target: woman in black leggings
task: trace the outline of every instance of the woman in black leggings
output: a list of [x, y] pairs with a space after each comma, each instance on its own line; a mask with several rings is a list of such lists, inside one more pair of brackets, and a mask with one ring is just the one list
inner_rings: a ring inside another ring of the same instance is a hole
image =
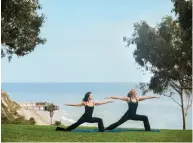
[[104, 129], [107, 130], [112, 130], [114, 129], [128, 120], [143, 121], [144, 125], [146, 131], [151, 131], [150, 125], [149, 122], [148, 117], [144, 115], [140, 115], [136, 114], [137, 109], [138, 105], [138, 101], [141, 101], [147, 99], [155, 98], [159, 98], [159, 96], [143, 96], [141, 97], [137, 96], [137, 93], [135, 89], [133, 89], [128, 93], [127, 97], [118, 97], [112, 96], [107, 98], [116, 99], [117, 99], [125, 101], [128, 103], [129, 108], [126, 112], [121, 118], [120, 120], [115, 123], [111, 125]]
[[104, 132], [104, 127], [103, 122], [101, 118], [93, 117], [92, 116], [95, 104], [96, 105], [100, 105], [113, 102], [113, 101], [97, 102], [93, 102], [92, 100], [93, 96], [92, 98], [92, 94], [91, 92], [87, 92], [84, 97], [82, 102], [79, 104], [66, 104], [64, 105], [71, 106], [85, 106], [85, 113], [81, 116], [77, 122], [66, 128], [57, 127], [56, 130], [57, 131], [70, 131], [76, 128], [80, 125], [86, 122], [91, 123], [98, 123], [99, 132]]

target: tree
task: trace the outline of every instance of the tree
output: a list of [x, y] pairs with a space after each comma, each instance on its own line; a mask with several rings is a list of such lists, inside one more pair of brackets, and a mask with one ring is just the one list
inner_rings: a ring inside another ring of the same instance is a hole
[[[150, 83], [146, 84], [140, 83], [141, 89], [144, 89], [144, 95], [148, 91], [152, 90], [155, 93], [161, 94], [171, 98], [180, 106], [182, 110], [183, 124], [183, 129], [186, 130], [186, 122], [185, 118], [187, 114], [188, 109], [192, 106], [192, 97], [191, 93], [192, 87], [192, 54], [190, 55], [192, 51], [192, 47], [190, 43], [189, 37], [187, 36], [190, 32], [186, 29], [186, 30], [182, 27], [182, 23], [180, 23], [180, 20], [174, 20], [169, 16], [162, 18], [162, 22], [155, 27], [150, 26], [144, 21], [139, 22], [134, 25], [134, 32], [131, 38], [124, 37], [123, 40], [127, 42], [127, 46], [130, 46], [130, 44], [135, 44], [136, 48], [133, 54], [136, 62], [142, 67], [152, 72], [154, 74], [151, 78]], [[173, 97], [173, 91], [168, 95], [164, 94], [171, 88], [178, 93], [182, 103], [178, 103]], [[186, 107], [184, 107], [184, 93], [186, 93], [188, 101]], [[145, 87], [148, 87], [147, 91]]]
[[182, 35], [181, 33], [181, 38], [183, 42], [182, 45], [182, 52], [186, 53], [187, 63], [189, 63], [190, 68], [188, 70], [189, 73], [192, 73], [192, 0], [172, 0], [173, 4], [174, 2], [174, 7], [173, 11], [175, 12], [178, 17], [177, 18], [177, 22], [179, 22], [179, 26], [180, 24]]
[[183, 29], [185, 31], [189, 34], [190, 34], [189, 40], [191, 40], [191, 38], [190, 38], [192, 34], [191, 35], [192, 29], [192, 0], [172, 0], [173, 4], [174, 2], [174, 7], [173, 11], [175, 12], [178, 17], [178, 22], [179, 20], [180, 25]]
[[48, 104], [46, 110], [50, 112], [51, 124], [52, 126], [52, 120], [54, 113], [55, 109], [56, 111], [56, 106], [53, 104]]
[[1, 43], [2, 47], [1, 52], [1, 58], [5, 57], [7, 56], [9, 60], [10, 61], [13, 55], [22, 56], [28, 54], [34, 50], [36, 46], [40, 44], [43, 44], [47, 41], [39, 36], [40, 32], [40, 28], [41, 28], [44, 22], [45, 17], [43, 14], [39, 14], [38, 10], [42, 9], [40, 3], [39, 5], [39, 0], [2, 0], [1, 3]]

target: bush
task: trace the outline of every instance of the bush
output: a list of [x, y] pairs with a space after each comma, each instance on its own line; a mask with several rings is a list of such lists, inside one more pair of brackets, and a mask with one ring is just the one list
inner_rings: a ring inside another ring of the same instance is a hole
[[18, 124], [29, 125], [29, 120], [26, 120], [24, 116], [20, 116], [22, 117], [19, 117], [15, 119], [10, 123], [14, 124]]
[[32, 116], [29, 120], [29, 124], [34, 125], [35, 125], [36, 122], [34, 118]]
[[61, 125], [61, 121], [55, 121], [55, 125], [57, 126]]
[[12, 123], [13, 124], [29, 124], [29, 121], [24, 118], [26, 117], [22, 116], [20, 117], [19, 117], [13, 120]]
[[28, 124], [33, 125], [36, 123], [36, 122], [34, 118], [32, 117], [28, 120], [26, 120], [24, 116], [19, 117], [14, 119], [10, 119], [7, 117], [3, 115], [2, 114], [1, 120], [1, 124], [17, 124], [30, 125]]
[[9, 124], [10, 122], [10, 121], [6, 116], [2, 116], [1, 119], [1, 124]]

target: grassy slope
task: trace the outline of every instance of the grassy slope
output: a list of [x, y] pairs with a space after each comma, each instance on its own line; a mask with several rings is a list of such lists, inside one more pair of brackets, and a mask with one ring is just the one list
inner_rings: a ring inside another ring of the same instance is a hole
[[62, 132], [57, 132], [55, 131], [55, 127], [51, 126], [44, 126], [22, 125], [3, 125], [2, 123], [2, 141], [5, 142], [30, 142], [34, 141], [45, 142], [71, 142], [69, 141], [76, 142], [85, 142], [83, 141], [90, 142], [157, 142], [192, 142], [192, 130], [183, 131], [181, 130], [161, 130], [161, 132], [131, 132], [109, 133], [84, 133]]

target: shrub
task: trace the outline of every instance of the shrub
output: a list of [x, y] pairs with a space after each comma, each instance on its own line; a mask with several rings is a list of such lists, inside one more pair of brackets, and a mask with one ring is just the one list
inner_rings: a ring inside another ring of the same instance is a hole
[[10, 121], [6, 116], [2, 116], [1, 119], [1, 124], [9, 124], [10, 122]]
[[34, 118], [32, 116], [29, 120], [29, 124], [34, 125], [35, 125], [36, 122]]
[[29, 121], [24, 118], [26, 117], [22, 116], [20, 117], [19, 117], [13, 120], [12, 123], [13, 124], [29, 124]]
[[57, 126], [61, 125], [61, 121], [55, 121], [55, 125]]

